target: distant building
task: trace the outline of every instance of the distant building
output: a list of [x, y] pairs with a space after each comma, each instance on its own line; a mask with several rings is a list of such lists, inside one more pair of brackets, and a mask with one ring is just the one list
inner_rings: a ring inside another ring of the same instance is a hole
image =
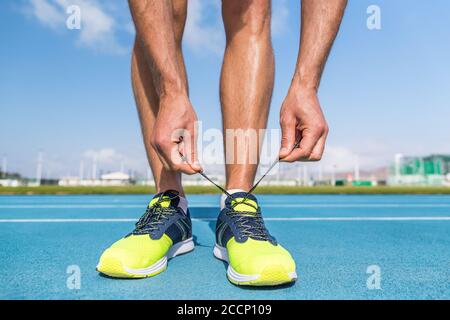
[[396, 155], [394, 166], [391, 169], [390, 175], [388, 181], [389, 184], [400, 185], [450, 185], [450, 155], [432, 155], [424, 157], [412, 157], [400, 155]]
[[69, 176], [68, 177], [64, 177], [59, 180], [58, 185], [63, 186], [77, 186], [81, 185], [81, 181], [82, 181], [79, 177], [75, 177]]
[[0, 186], [7, 187], [17, 187], [23, 185], [23, 182], [21, 180], [17, 179], [0, 179]]
[[131, 180], [130, 175], [124, 173], [119, 171], [120, 172], [114, 172], [101, 175], [101, 179], [104, 183], [104, 185], [124, 185], [129, 184]]
[[58, 185], [63, 186], [119, 186], [131, 184], [132, 181], [129, 175], [122, 172], [111, 172], [113, 173], [102, 174], [100, 179], [81, 179], [78, 177], [64, 177], [59, 180]]

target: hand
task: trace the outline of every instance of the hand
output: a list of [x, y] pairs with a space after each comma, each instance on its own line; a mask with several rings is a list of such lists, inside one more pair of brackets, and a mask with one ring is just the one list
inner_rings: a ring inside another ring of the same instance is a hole
[[182, 172], [188, 174], [193, 174], [203, 171], [197, 160], [197, 136], [196, 123], [197, 119], [196, 114], [189, 100], [186, 96], [180, 96], [175, 98], [166, 96], [161, 98], [159, 110], [153, 131], [153, 135], [151, 143], [166, 168], [170, 170]]
[[[328, 127], [320, 106], [317, 96], [316, 91], [312, 89], [304, 89], [291, 87], [288, 94], [283, 103], [280, 113], [280, 123], [282, 130], [282, 134], [281, 147], [279, 155], [281, 160], [286, 162], [303, 161], [316, 161], [320, 160], [324, 151], [325, 143], [328, 132]], [[293, 149], [298, 140], [302, 141], [297, 149]]]

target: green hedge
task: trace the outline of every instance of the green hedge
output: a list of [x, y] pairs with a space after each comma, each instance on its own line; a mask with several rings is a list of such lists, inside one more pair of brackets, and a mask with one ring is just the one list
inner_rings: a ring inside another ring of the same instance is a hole
[[[280, 186], [259, 186], [255, 192], [261, 194], [450, 194], [450, 187], [414, 186], [388, 187], [390, 186], [366, 187], [358, 187], [348, 186], [334, 187], [328, 186], [306, 187]], [[0, 195], [47, 194], [51, 195], [80, 194], [150, 194], [155, 193], [155, 188], [147, 186], [116, 186], [84, 187], [39, 186], [41, 187], [0, 187]], [[189, 186], [184, 189], [189, 194], [216, 194], [221, 193], [215, 187], [193, 186]]]

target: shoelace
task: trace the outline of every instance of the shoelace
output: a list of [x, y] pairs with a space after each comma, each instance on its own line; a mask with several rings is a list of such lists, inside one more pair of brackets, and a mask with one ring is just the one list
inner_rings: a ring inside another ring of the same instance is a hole
[[[229, 212], [235, 219], [235, 220], [240, 227], [243, 235], [262, 240], [269, 240], [269, 235], [264, 223], [259, 208], [247, 202], [248, 198], [261, 182], [269, 173], [275, 165], [279, 163], [281, 159], [277, 158], [265, 172], [245, 195], [240, 201], [236, 201], [232, 204]], [[219, 189], [223, 193], [233, 199], [233, 196], [224, 188], [217, 184], [203, 172], [197, 172], [203, 177]], [[257, 212], [241, 211], [235, 211], [234, 208], [241, 203], [254, 208]], [[180, 157], [184, 162], [189, 163], [186, 158], [180, 152]], [[300, 139], [295, 144], [292, 150], [298, 148], [300, 144]]]
[[[258, 208], [256, 208], [257, 212], [243, 211], [234, 211], [235, 202], [226, 214], [230, 216], [235, 222], [242, 236], [246, 237], [250, 237], [257, 240], [267, 241], [270, 237], [268, 231], [265, 226], [263, 219], [260, 212]], [[247, 205], [254, 206], [248, 203], [244, 203]]]
[[151, 206], [147, 208], [144, 214], [135, 225], [135, 230], [131, 233], [138, 235], [143, 234], [147, 234], [159, 230], [160, 226], [164, 224], [164, 220], [168, 220], [170, 217], [178, 212], [177, 208], [169, 207], [165, 208], [160, 204], [164, 201], [171, 201], [177, 197], [179, 197], [179, 194], [168, 198], [162, 198], [166, 195], [163, 193], [155, 203]]

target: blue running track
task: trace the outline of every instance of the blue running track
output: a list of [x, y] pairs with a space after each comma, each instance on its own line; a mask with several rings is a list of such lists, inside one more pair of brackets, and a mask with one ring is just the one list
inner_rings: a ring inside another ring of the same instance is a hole
[[[99, 256], [104, 249], [131, 230], [134, 222], [143, 212], [150, 196], [132, 195], [106, 195], [102, 196], [0, 196], [0, 299], [450, 299], [450, 196], [339, 195], [259, 196], [269, 230], [292, 254], [298, 265], [299, 280], [295, 285], [273, 289], [243, 289], [230, 284], [226, 278], [226, 266], [212, 256], [215, 219], [218, 212], [218, 195], [203, 195], [189, 196], [196, 244], [194, 252], [170, 260], [167, 271], [155, 277], [138, 280], [118, 280], [101, 276], [94, 270]], [[68, 279], [67, 268], [74, 265], [80, 270], [80, 290], [67, 285]], [[380, 271], [380, 290], [376, 288], [368, 269]]]

